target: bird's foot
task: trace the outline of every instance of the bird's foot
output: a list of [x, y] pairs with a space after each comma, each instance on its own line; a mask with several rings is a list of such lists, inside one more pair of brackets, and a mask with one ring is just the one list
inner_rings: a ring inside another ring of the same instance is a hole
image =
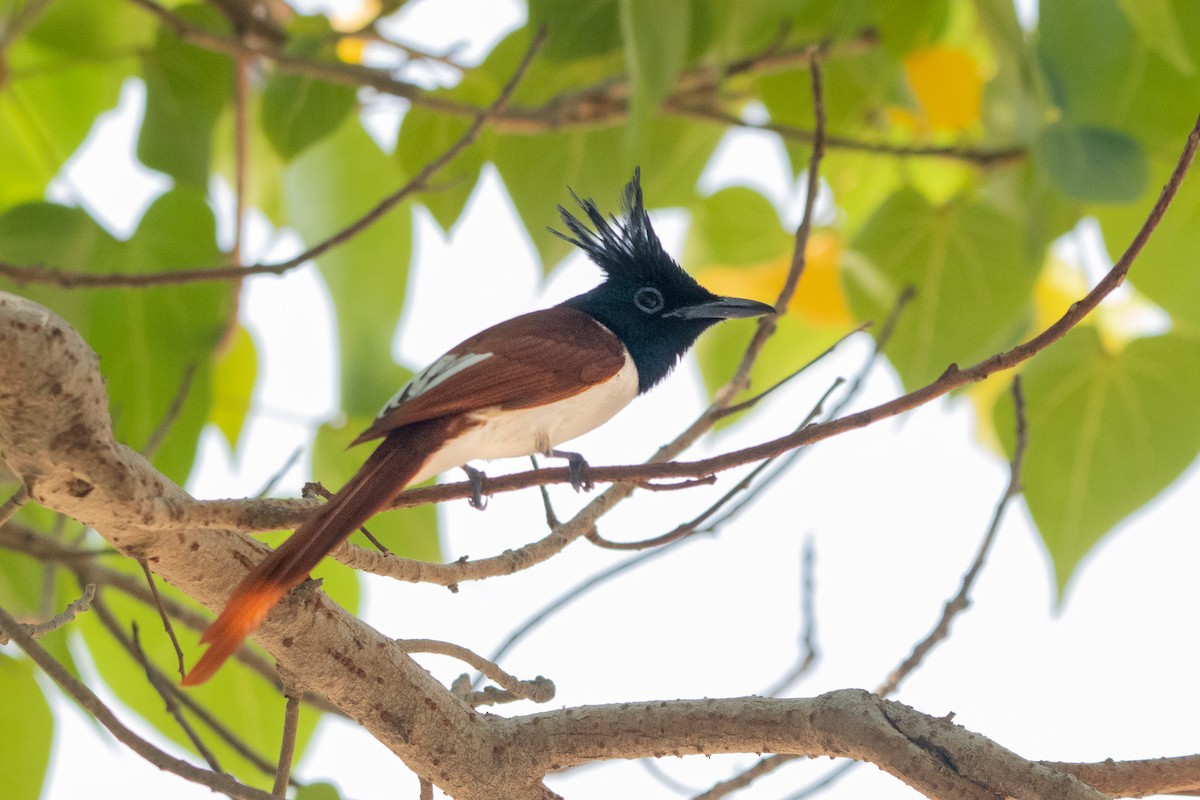
[[590, 466], [580, 453], [557, 450], [552, 450], [547, 454], [553, 457], [567, 459], [571, 485], [577, 492], [581, 490], [590, 491], [594, 488], [594, 484], [589, 475]]
[[484, 484], [486, 477], [485, 473], [482, 471], [467, 465], [461, 467], [466, 474], [470, 483], [472, 492], [471, 496], [468, 501], [472, 508], [483, 511], [487, 505], [487, 500], [484, 494]]

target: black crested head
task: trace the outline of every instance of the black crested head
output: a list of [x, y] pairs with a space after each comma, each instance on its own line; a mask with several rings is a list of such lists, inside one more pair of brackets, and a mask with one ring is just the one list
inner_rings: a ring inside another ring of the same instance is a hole
[[755, 301], [720, 297], [708, 291], [683, 270], [662, 247], [645, 210], [638, 168], [624, 190], [621, 219], [603, 216], [593, 201], [573, 196], [591, 224], [591, 228], [560, 205], [559, 212], [570, 236], [551, 229], [552, 233], [580, 248], [605, 274], [605, 281], [595, 288], [562, 304], [583, 310], [616, 334], [628, 349], [639, 373], [639, 393], [645, 392], [664, 378], [704, 330], [723, 319], [756, 316], [773, 312], [773, 307]]

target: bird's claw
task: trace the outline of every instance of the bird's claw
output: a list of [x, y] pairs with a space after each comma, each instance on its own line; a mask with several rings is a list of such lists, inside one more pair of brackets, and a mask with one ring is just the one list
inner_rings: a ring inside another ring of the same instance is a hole
[[590, 468], [586, 460], [580, 453], [555, 450], [551, 450], [550, 456], [567, 459], [571, 486], [576, 492], [582, 491], [590, 491], [594, 488], [594, 484], [589, 475]]
[[484, 472], [469, 466], [465, 465], [462, 468], [467, 475], [471, 488], [471, 496], [467, 499], [471, 507], [483, 511], [487, 506], [487, 499], [484, 494], [484, 483], [486, 476]]

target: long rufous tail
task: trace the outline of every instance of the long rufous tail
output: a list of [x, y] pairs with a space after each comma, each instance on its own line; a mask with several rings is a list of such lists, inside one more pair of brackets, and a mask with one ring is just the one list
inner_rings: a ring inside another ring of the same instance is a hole
[[186, 686], [204, 683], [260, 624], [277, 602], [293, 588], [305, 580], [322, 558], [346, 539], [373, 515], [387, 505], [415, 476], [443, 438], [437, 430], [412, 430], [416, 428], [437, 428], [436, 421], [408, 426], [387, 436], [350, 481], [332, 498], [299, 527], [281, 546], [266, 556], [235, 588], [221, 613], [203, 635], [201, 642], [211, 645], [181, 683]]

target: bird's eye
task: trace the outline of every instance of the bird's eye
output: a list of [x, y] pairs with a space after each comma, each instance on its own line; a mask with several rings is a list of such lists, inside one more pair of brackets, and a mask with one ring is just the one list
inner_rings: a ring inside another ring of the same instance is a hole
[[644, 312], [649, 314], [656, 313], [664, 307], [665, 303], [664, 299], [660, 291], [653, 287], [642, 287], [635, 292], [633, 298], [635, 305]]

